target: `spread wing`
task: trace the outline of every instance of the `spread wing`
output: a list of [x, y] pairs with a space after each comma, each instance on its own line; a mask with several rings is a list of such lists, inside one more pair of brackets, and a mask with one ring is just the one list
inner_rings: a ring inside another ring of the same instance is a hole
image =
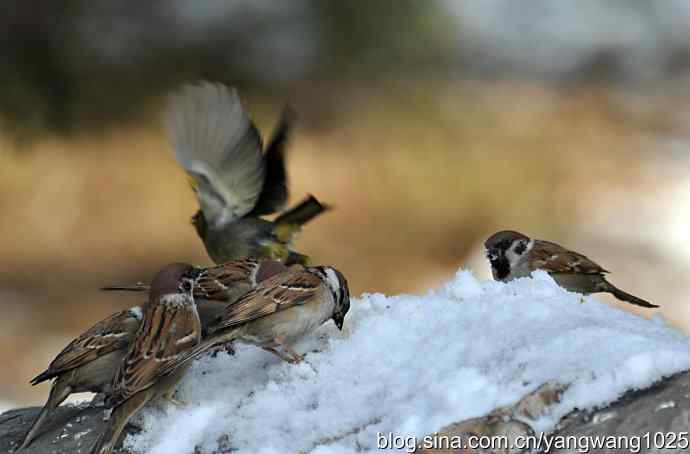
[[238, 326], [245, 323], [306, 302], [316, 296], [318, 292], [322, 290], [322, 282], [320, 278], [312, 273], [300, 267], [294, 267], [283, 273], [275, 275], [263, 281], [255, 288], [244, 295], [234, 303], [227, 306], [224, 314], [208, 329], [212, 334], [221, 330]]
[[84, 365], [96, 359], [113, 351], [126, 348], [130, 340], [130, 334], [135, 328], [139, 321], [129, 309], [115, 314], [97, 323], [88, 330], [72, 341], [68, 346], [64, 348], [50, 364], [47, 370], [32, 379], [31, 383], [35, 385], [70, 370]]
[[145, 310], [144, 319], [115, 378], [113, 393], [113, 403], [116, 405], [137, 393], [150, 387], [162, 376], [172, 372], [180, 365], [180, 361], [186, 357], [186, 353], [191, 350], [199, 343], [201, 330], [198, 315], [194, 306], [188, 306], [161, 304], [149, 304]]
[[294, 120], [294, 112], [287, 105], [283, 110], [280, 122], [275, 131], [265, 153], [266, 172], [265, 181], [262, 191], [256, 204], [250, 215], [256, 217], [271, 214], [280, 211], [285, 207], [289, 194], [287, 186], [287, 177], [285, 167], [285, 153]]
[[242, 217], [252, 211], [262, 191], [266, 171], [260, 136], [240, 101], [235, 89], [229, 89], [223, 85], [204, 82], [185, 87], [172, 97], [168, 108], [166, 121], [175, 157], [194, 181], [195, 190], [205, 219], [211, 226], [220, 226]]
[[543, 269], [549, 273], [582, 274], [600, 274], [609, 272], [590, 259], [583, 255], [566, 249], [557, 244], [545, 241], [535, 241], [532, 249], [530, 253], [534, 261], [536, 268]]

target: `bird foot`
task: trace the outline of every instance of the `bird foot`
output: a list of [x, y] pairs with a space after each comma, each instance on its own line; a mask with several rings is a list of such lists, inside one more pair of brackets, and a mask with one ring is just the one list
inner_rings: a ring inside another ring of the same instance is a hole
[[183, 407], [187, 405], [187, 403], [185, 401], [177, 399], [172, 396], [165, 396], [165, 400], [166, 400], [170, 403], [178, 407]]
[[232, 356], [236, 353], [234, 348], [232, 344], [228, 343], [223, 345], [216, 347], [212, 349], [210, 354], [214, 359], [219, 353], [223, 352], [227, 354]]
[[263, 347], [263, 349], [276, 355], [282, 360], [291, 364], [298, 364], [304, 360], [304, 356], [297, 353], [283, 345], [283, 351], [272, 347]]
[[293, 354], [294, 355], [290, 355], [288, 360], [286, 361], [292, 364], [298, 364], [305, 360], [305, 355]]

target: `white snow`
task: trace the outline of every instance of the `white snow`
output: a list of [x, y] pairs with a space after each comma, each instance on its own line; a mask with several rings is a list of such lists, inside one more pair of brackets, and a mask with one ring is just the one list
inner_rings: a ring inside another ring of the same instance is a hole
[[537, 430], [551, 430], [558, 419], [576, 407], [583, 409], [607, 404], [629, 389], [645, 388], [665, 376], [690, 368], [690, 340], [666, 324], [660, 315], [648, 320], [560, 288], [543, 272], [506, 284], [475, 279], [469, 271], [461, 271], [443, 287], [424, 296], [367, 294], [353, 301], [343, 334], [329, 322], [301, 350], [321, 349], [308, 354], [304, 363], [290, 366], [270, 354], [249, 346], [238, 347], [235, 357], [223, 354], [198, 360], [180, 386], [177, 398], [188, 403], [183, 409], [163, 403], [149, 407], [134, 421], [146, 430], [124, 442], [136, 452], [187, 454], [198, 445], [201, 453], [212, 453], [220, 443], [235, 448], [237, 453], [335, 453], [376, 451], [377, 432], [420, 437], [450, 423], [486, 414], [496, 407], [513, 403], [548, 380], [572, 384], [550, 415], [540, 420]]
[[6, 401], [0, 400], [0, 415], [1, 415], [5, 412], [17, 407], [16, 405], [8, 401]]

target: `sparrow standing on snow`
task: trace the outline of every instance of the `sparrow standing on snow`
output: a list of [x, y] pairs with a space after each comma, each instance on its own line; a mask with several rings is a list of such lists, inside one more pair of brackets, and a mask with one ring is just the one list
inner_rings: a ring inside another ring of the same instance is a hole
[[27, 447], [34, 440], [50, 411], [57, 407], [72, 393], [90, 392], [110, 394], [112, 380], [127, 350], [131, 338], [139, 327], [143, 314], [141, 307], [135, 307], [128, 310], [116, 313], [96, 324], [74, 340], [58, 354], [46, 370], [34, 378], [30, 384], [35, 385], [54, 378], [48, 399], [24, 439], [20, 449]]
[[[106, 397], [110, 397], [112, 380], [129, 346], [131, 339], [139, 328], [143, 315], [142, 309], [138, 306], [115, 314], [97, 323], [74, 340], [58, 354], [46, 370], [30, 381], [33, 386], [53, 378], [49, 398], [24, 439], [20, 449], [29, 446], [36, 437], [51, 410], [57, 407], [72, 393], [88, 392], [103, 393]], [[222, 314], [226, 305], [233, 302], [260, 282], [275, 274], [282, 272], [289, 268], [277, 261], [260, 261], [249, 259], [242, 261], [232, 261], [220, 266], [208, 268], [195, 283], [193, 293], [202, 325], [202, 328]], [[149, 292], [151, 285], [140, 283], [135, 285], [105, 287], [104, 290], [113, 290]]]
[[302, 356], [294, 351], [293, 346], [297, 341], [315, 330], [324, 323], [332, 319], [339, 330], [343, 328], [344, 318], [350, 307], [349, 289], [347, 281], [343, 275], [334, 268], [326, 266], [304, 268], [294, 267], [283, 273], [275, 275], [261, 283], [234, 303], [227, 305], [223, 314], [207, 326], [208, 336], [199, 346], [193, 354], [197, 355], [215, 346], [237, 340], [259, 346], [275, 354], [287, 362], [295, 363], [302, 360]]
[[512, 231], [502, 231], [494, 234], [486, 240], [485, 245], [487, 257], [490, 262], [494, 279], [505, 282], [522, 277], [528, 277], [534, 270], [544, 270], [562, 287], [569, 291], [585, 294], [597, 293], [601, 292], [610, 293], [618, 299], [639, 306], [649, 308], [659, 307], [619, 289], [607, 281], [604, 274], [609, 272], [583, 255], [566, 249], [557, 244], [546, 241], [530, 238], [518, 232]]
[[112, 394], [109, 400], [113, 410], [105, 430], [99, 437], [91, 451], [92, 454], [110, 454], [126, 424], [133, 415], [148, 402], [154, 398], [163, 397], [174, 403], [179, 403], [172, 398], [176, 386], [190, 365], [182, 361], [186, 354], [200, 343], [201, 335], [201, 325], [192, 293], [195, 283], [204, 271], [187, 264], [176, 263], [167, 266], [160, 271], [152, 282], [148, 303], [143, 308], [143, 319], [115, 376], [112, 386]]
[[285, 206], [288, 196], [284, 158], [284, 152], [290, 128], [289, 114], [285, 113], [265, 153], [262, 152], [262, 138], [241, 103], [236, 91], [219, 84], [202, 83], [187, 86], [171, 97], [167, 115], [167, 124], [175, 157], [190, 176], [201, 208], [191, 219], [211, 259], [218, 264], [231, 260], [250, 257], [274, 259], [289, 263], [307, 264], [308, 258], [289, 249], [293, 237], [303, 225], [328, 209], [312, 195], [271, 222], [260, 217], [281, 211]]

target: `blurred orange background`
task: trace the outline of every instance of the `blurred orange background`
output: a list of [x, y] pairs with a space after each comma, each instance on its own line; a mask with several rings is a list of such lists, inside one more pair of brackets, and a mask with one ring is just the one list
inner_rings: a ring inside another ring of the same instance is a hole
[[[0, 305], [0, 407], [42, 402], [48, 389], [27, 384], [76, 335], [111, 312], [140, 303], [139, 297], [99, 293], [99, 286], [149, 279], [164, 263], [175, 261], [211, 264], [189, 221], [197, 206], [184, 173], [173, 159], [160, 119], [167, 94], [182, 82], [204, 78], [235, 85], [265, 136], [269, 135], [284, 103], [289, 102], [298, 114], [298, 127], [289, 145], [288, 168], [293, 202], [310, 192], [336, 208], [306, 227], [296, 246], [318, 263], [337, 265], [350, 280], [352, 292], [423, 292], [451, 278], [460, 265], [484, 279], [490, 275], [481, 251], [483, 239], [498, 229], [511, 228], [581, 251], [612, 271], [612, 282], [663, 307], [658, 312], [670, 323], [690, 333], [690, 311], [684, 302], [690, 287], [690, 209], [690, 87], [688, 75], [690, 12], [673, 14], [664, 5], [642, 9], [622, 2], [613, 13], [596, 0], [582, 13], [528, 6], [515, 13], [509, 2], [478, 2], [302, 1], [278, 6], [267, 2], [191, 3], [181, 1], [148, 3], [142, 10], [136, 2], [72, 2], [71, 7], [43, 6], [32, 9], [15, 0], [0, 23], [0, 35], [13, 38], [2, 54], [7, 69], [0, 93], [0, 208]], [[605, 15], [624, 12], [637, 21], [618, 24], [625, 33], [608, 36]], [[581, 31], [589, 13], [601, 20]]]

